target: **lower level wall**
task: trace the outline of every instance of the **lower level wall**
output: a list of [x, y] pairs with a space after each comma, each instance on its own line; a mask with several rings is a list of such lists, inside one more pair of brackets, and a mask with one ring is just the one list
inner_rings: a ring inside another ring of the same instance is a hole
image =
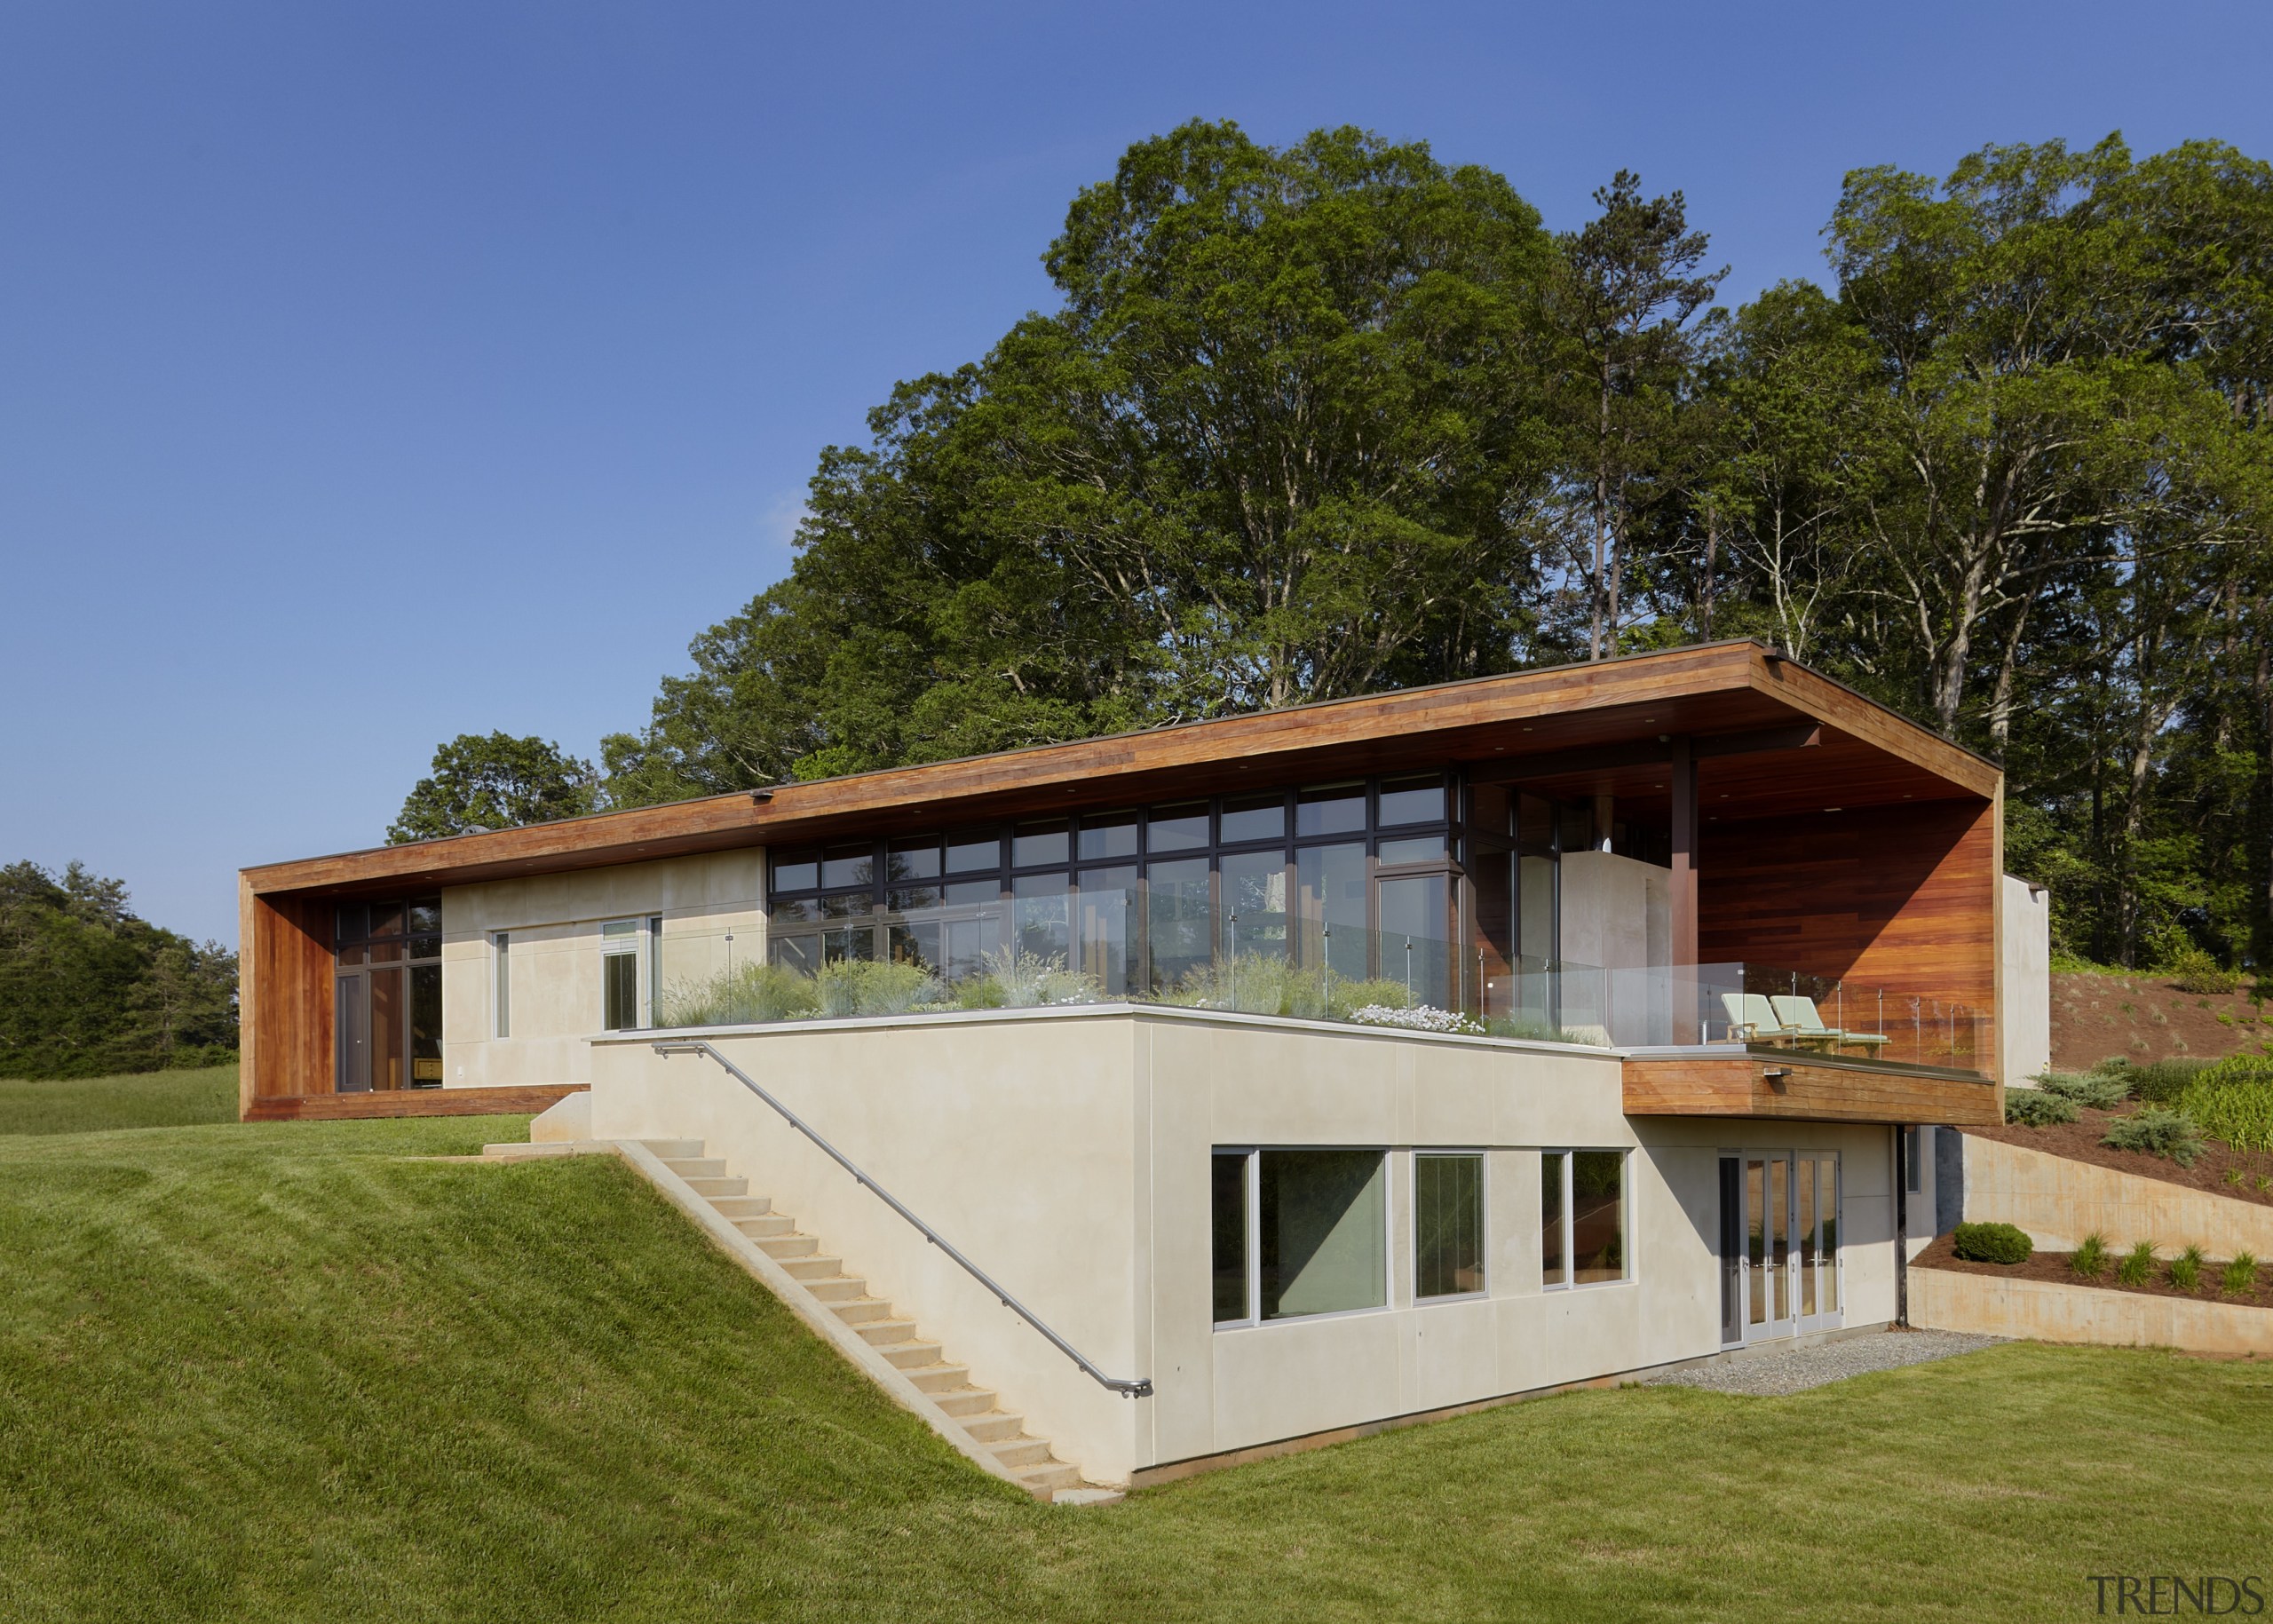
[[2058, 1343], [2135, 1347], [2168, 1347], [2202, 1353], [2233, 1356], [2273, 1354], [2273, 1310], [2022, 1279], [2008, 1279], [1949, 1270], [1923, 1268], [1912, 1271], [1910, 1290], [1913, 1325], [1928, 1328]]
[[[932, 1017], [713, 1033], [710, 1040], [1112, 1374], [1151, 1377], [1155, 1396], [1132, 1403], [1098, 1387], [722, 1070], [700, 1057], [659, 1058], [648, 1039], [594, 1045], [591, 1132], [597, 1137], [697, 1137], [900, 1308], [1094, 1481], [1121, 1482], [1146, 1468], [1706, 1355], [1721, 1348], [1719, 1152], [1759, 1149], [1840, 1151], [1843, 1187], [1845, 1324], [1895, 1318], [1891, 1138], [1881, 1127], [1626, 1119], [1617, 1058], [1576, 1049], [1316, 1026], [1239, 1016], [1113, 1009]], [[1211, 1150], [1236, 1146], [1330, 1146], [1387, 1150], [1390, 1288], [1385, 1308], [1217, 1330], [1212, 1311]], [[1626, 1280], [1551, 1290], [1541, 1283], [1541, 1150], [1629, 1151]], [[1412, 1150], [1475, 1149], [1486, 1153], [1485, 1291], [1456, 1300], [1419, 1301], [1412, 1275]]]
[[2071, 1250], [2095, 1231], [2119, 1250], [2150, 1239], [2167, 1253], [2194, 1243], [2214, 1258], [2230, 1258], [2240, 1251], [2273, 1257], [2273, 1207], [2231, 1198], [1968, 1134], [1962, 1138], [1964, 1213], [1969, 1222], [2008, 1222], [2027, 1232], [2039, 1249]]

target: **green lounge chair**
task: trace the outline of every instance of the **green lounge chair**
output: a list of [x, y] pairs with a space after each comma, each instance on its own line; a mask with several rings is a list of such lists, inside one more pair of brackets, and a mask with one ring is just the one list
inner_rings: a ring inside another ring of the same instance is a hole
[[1726, 993], [1720, 994], [1728, 1020], [1729, 1041], [1774, 1042], [1794, 1035], [1765, 994]]
[[1873, 1051], [1891, 1042], [1888, 1035], [1844, 1030], [1826, 1025], [1812, 998], [1796, 995], [1778, 995], [1770, 1000], [1777, 1014], [1801, 1041], [1830, 1042], [1834, 1048], [1850, 1043]]

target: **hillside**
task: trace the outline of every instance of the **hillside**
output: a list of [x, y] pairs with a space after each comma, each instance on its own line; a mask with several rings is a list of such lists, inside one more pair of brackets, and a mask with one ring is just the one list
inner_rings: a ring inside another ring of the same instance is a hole
[[2087, 971], [2055, 973], [2051, 978], [2052, 1065], [2057, 1069], [2082, 1070], [2116, 1055], [2143, 1061], [2179, 1057], [2219, 1057], [2243, 1051], [2273, 1052], [2273, 1023], [2266, 1005], [2252, 1000], [2245, 982], [2242, 991], [2220, 996], [2182, 994], [2165, 978], [2133, 973]]

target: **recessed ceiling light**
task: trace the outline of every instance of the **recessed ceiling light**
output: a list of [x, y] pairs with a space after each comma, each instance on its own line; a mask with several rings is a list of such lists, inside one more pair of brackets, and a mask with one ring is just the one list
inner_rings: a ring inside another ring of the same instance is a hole
[[1826, 812], [1836, 812], [1843, 811], [1843, 807], [1834, 806], [1825, 808]]

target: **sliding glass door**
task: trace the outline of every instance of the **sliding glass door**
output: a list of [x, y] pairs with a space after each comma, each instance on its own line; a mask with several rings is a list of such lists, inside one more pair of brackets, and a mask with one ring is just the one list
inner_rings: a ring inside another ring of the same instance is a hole
[[1836, 1152], [1772, 1150], [1723, 1153], [1721, 1159], [1723, 1323], [1724, 1342], [1753, 1342], [1832, 1329], [1842, 1323], [1839, 1169]]

